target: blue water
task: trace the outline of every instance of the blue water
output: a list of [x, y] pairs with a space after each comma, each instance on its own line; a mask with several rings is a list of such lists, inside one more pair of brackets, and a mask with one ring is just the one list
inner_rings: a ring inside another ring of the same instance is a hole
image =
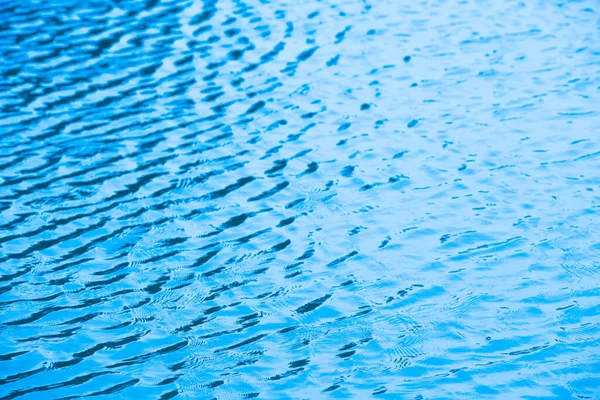
[[449, 399], [600, 399], [600, 21], [598, 1], [475, 1], [323, 0], [291, 1], [247, 0], [162, 1], [0, 0], [0, 399], [211, 399], [307, 399], [330, 398]]

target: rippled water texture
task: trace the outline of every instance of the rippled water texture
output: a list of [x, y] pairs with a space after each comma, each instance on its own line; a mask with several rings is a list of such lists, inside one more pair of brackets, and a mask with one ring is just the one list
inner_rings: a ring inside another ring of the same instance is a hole
[[598, 398], [600, 391], [600, 217], [600, 116], [600, 20], [596, 1], [317, 1], [232, 0], [168, 1], [0, 0], [0, 399], [71, 399], [90, 396], [108, 399], [364, 398], [417, 399], [462, 398]]

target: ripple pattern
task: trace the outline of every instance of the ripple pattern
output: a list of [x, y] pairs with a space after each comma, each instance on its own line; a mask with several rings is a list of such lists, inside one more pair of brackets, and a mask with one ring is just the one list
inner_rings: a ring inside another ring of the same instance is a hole
[[600, 182], [600, 63], [598, 3], [593, 1], [436, 0], [421, 2], [354, 0], [206, 0], [0, 1], [0, 359], [0, 399], [153, 398], [410, 398], [597, 398], [600, 388], [600, 249], [599, 238]]

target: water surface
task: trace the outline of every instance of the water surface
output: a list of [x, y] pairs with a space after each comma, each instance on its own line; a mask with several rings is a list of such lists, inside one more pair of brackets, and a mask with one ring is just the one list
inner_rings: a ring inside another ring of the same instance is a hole
[[597, 1], [270, 1], [207, 0], [201, 1], [0, 1], [0, 8], [0, 397], [4, 399], [71, 399], [91, 396], [108, 399], [369, 398], [411, 399], [472, 398], [597, 398], [600, 388], [599, 165], [600, 30]]

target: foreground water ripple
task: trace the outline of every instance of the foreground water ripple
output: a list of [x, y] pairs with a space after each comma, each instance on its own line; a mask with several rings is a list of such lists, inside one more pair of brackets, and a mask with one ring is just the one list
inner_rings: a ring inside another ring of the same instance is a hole
[[591, 1], [344, 1], [194, 0], [0, 1], [0, 322], [0, 399], [149, 398], [410, 398], [598, 398], [600, 391], [600, 246], [598, 239], [600, 143], [600, 60], [598, 3]]

